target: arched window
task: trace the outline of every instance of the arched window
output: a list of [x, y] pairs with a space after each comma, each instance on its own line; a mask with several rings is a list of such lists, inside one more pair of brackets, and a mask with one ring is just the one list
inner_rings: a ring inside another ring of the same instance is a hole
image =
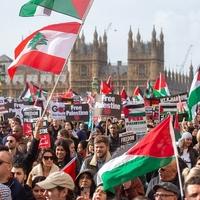
[[80, 76], [88, 76], [88, 67], [86, 65], [82, 65], [80, 69]]
[[139, 64], [138, 69], [138, 75], [141, 79], [142, 78], [146, 77], [147, 73], [146, 75], [147, 72], [146, 71], [146, 65], [144, 64]]

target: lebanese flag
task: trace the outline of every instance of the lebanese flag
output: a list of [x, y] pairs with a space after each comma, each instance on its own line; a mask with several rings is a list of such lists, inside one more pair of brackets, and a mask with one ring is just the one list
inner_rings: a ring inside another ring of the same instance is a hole
[[63, 169], [60, 170], [70, 175], [75, 182], [76, 176], [76, 161], [77, 157], [75, 157], [68, 163], [67, 163], [65, 167], [63, 167]]
[[123, 183], [133, 179], [139, 176], [145, 175], [146, 173], [151, 172], [169, 164], [172, 160], [174, 156], [174, 150], [173, 146], [175, 146], [175, 142], [174, 133], [172, 125], [172, 120], [171, 116], [169, 116], [165, 119], [158, 125], [149, 132], [136, 144], [126, 152], [120, 156], [113, 159], [104, 164], [98, 173], [97, 180], [99, 184], [102, 183], [105, 190], [113, 191], [114, 187], [122, 184]]
[[81, 24], [76, 22], [71, 22], [69, 23], [63, 23], [50, 25], [42, 28], [36, 31], [30, 35], [25, 39], [16, 47], [15, 52], [15, 59], [8, 68], [8, 74], [12, 80], [16, 71], [17, 67], [22, 66], [31, 67], [38, 70], [48, 72], [55, 74], [60, 74], [69, 55], [78, 35]]
[[153, 92], [155, 97], [161, 97], [170, 96], [170, 94], [167, 83], [163, 74], [160, 73], [159, 78], [158, 77], [154, 85], [154, 90]]

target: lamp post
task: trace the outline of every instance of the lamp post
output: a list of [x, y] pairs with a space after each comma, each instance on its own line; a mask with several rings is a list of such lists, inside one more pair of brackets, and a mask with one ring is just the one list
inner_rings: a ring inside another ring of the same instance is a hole
[[95, 94], [99, 93], [99, 82], [97, 78], [95, 77], [93, 77], [92, 86], [92, 93]]
[[4, 92], [3, 89], [5, 81], [5, 65], [0, 65], [0, 96], [3, 96]]

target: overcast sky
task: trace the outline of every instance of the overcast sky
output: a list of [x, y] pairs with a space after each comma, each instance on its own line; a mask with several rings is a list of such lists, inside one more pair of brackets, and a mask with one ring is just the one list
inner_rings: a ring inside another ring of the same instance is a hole
[[[182, 65], [184, 64], [185, 71], [187, 70], [192, 60], [192, 62], [195, 68], [200, 65], [200, 0], [95, 0], [87, 17], [83, 28], [86, 40], [87, 43], [92, 42], [93, 38], [93, 33], [96, 27], [99, 34], [102, 35], [105, 29], [107, 31], [108, 39], [108, 58], [111, 63], [115, 63], [121, 59], [123, 63], [127, 63], [127, 45], [128, 33], [130, 26], [132, 27], [133, 35], [136, 35], [139, 27], [141, 35], [141, 40], [146, 41], [151, 40], [151, 33], [154, 25], [155, 25], [158, 36], [162, 27], [163, 30], [165, 43], [165, 68], [175, 69], [179, 71], [183, 69]], [[75, 21], [75, 20], [65, 15], [55, 14], [49, 17], [40, 17], [24, 18], [18, 16], [20, 7], [29, 0], [5, 0], [1, 1], [0, 14], [1, 29], [0, 46], [0, 55], [5, 54], [12, 58], [13, 58], [14, 49], [21, 39], [36, 30], [48, 24], [70, 21]]]

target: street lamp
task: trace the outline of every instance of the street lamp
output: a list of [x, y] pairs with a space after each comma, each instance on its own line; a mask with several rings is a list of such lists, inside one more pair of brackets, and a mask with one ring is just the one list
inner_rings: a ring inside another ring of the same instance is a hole
[[97, 78], [95, 77], [93, 77], [92, 86], [92, 92], [93, 94], [97, 94], [99, 91], [99, 82]]

